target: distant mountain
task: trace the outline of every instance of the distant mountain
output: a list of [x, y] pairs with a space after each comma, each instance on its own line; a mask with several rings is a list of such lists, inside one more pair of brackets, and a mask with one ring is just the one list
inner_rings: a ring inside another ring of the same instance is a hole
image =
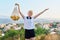
[[23, 23], [23, 21], [20, 17], [20, 20], [16, 21], [14, 21], [8, 16], [0, 16], [0, 24], [1, 24], [5, 23], [3, 24], [10, 23], [15, 23], [13, 22], [18, 23]]
[[[14, 21], [8, 17], [4, 16], [5, 17], [0, 17], [0, 24], [7, 23], [13, 23], [14, 22], [19, 23], [23, 23], [24, 22], [23, 19], [17, 20], [19, 21]], [[53, 22], [60, 22], [60, 20], [58, 19], [41, 19], [43, 18], [39, 19], [40, 18], [36, 19], [35, 18], [35, 22], [42, 23], [48, 23], [52, 21]]]
[[7, 16], [0, 16], [0, 18], [10, 18]]
[[56, 22], [60, 22], [60, 19], [37, 19], [39, 20], [35, 19], [35, 22], [41, 23], [45, 23]]

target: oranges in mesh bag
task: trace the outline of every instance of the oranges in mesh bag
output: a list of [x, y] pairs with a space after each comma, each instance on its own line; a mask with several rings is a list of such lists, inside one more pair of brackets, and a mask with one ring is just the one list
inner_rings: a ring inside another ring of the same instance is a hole
[[17, 6], [15, 5], [14, 9], [13, 10], [12, 15], [10, 17], [12, 20], [17, 21], [20, 19], [20, 18]]
[[21, 17], [17, 16], [13, 15], [15, 16], [11, 16], [11, 19], [15, 21], [19, 20], [19, 18]]

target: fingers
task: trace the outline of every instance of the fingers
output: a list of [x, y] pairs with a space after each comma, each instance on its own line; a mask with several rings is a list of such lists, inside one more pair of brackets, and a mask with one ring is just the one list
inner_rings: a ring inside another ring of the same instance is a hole
[[48, 10], [49, 10], [49, 8], [45, 9]]
[[45, 10], [45, 11], [50, 9], [48, 8], [46, 9]]
[[15, 5], [19, 6], [18, 2], [17, 4], [16, 2]]

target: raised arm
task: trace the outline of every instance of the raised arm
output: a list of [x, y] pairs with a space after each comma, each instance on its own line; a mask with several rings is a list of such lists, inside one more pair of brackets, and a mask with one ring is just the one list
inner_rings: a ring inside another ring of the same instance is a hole
[[19, 4], [15, 3], [17, 4], [14, 4], [18, 6], [18, 11], [24, 20], [24, 15], [21, 13]]
[[36, 18], [43, 13], [49, 9], [50, 8], [48, 8], [44, 10], [38, 14], [33, 17]]

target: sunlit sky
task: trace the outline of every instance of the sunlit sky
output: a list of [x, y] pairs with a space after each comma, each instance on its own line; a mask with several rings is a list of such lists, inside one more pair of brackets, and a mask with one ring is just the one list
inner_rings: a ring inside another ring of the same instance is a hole
[[17, 3], [19, 3], [21, 8], [21, 12], [26, 16], [28, 11], [31, 10], [33, 10], [34, 14], [35, 15], [47, 8], [49, 8], [49, 10], [44, 13], [37, 18], [54, 18], [59, 19], [60, 17], [60, 0], [0, 0], [0, 17], [4, 17], [3, 16], [9, 17], [11, 15], [14, 8], [14, 4]]

